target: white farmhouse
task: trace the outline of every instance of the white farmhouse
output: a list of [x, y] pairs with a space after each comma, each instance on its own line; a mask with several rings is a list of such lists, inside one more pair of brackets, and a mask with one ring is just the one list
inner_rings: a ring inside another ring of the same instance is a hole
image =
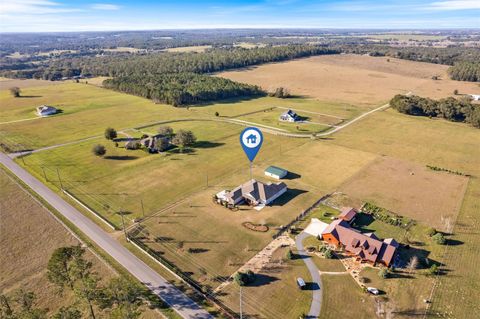
[[289, 109], [288, 110], [280, 115], [280, 120], [282, 121], [291, 122], [295, 122], [299, 120], [299, 118], [297, 114], [293, 111]]

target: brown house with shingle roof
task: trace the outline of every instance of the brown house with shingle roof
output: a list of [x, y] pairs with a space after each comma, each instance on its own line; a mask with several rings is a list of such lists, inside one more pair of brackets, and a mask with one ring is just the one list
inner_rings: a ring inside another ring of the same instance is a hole
[[287, 191], [287, 187], [285, 183], [282, 182], [278, 183], [263, 183], [253, 179], [239, 186], [226, 194], [225, 193], [225, 198], [228, 203], [234, 205], [238, 204], [242, 202], [246, 202], [250, 205], [254, 206], [261, 205], [267, 205]]
[[350, 224], [341, 219], [337, 219], [330, 224], [322, 233], [322, 239], [327, 242], [334, 245], [338, 248], [343, 248], [349, 254], [362, 261], [368, 262], [374, 265], [378, 263], [384, 264], [386, 266], [390, 266], [395, 256], [396, 250], [399, 245], [393, 238], [386, 239], [382, 241], [372, 233], [368, 233], [364, 234], [350, 227]]

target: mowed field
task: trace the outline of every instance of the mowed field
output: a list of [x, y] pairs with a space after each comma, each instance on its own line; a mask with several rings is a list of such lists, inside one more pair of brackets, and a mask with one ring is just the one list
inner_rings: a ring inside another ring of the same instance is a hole
[[480, 295], [478, 287], [480, 280], [480, 274], [477, 270], [480, 258], [476, 251], [480, 243], [480, 200], [480, 183], [478, 177], [480, 173], [480, 131], [465, 124], [404, 115], [392, 110], [378, 112], [367, 118], [338, 133], [330, 143], [377, 154], [382, 154], [424, 165], [432, 165], [460, 171], [471, 175], [460, 211], [457, 217], [453, 236], [449, 237], [451, 244], [446, 247], [446, 256], [440, 259], [444, 264], [443, 268], [446, 274], [438, 277], [438, 285], [433, 296], [431, 315], [450, 318], [475, 318], [475, 314], [480, 310]]
[[[47, 264], [51, 255], [56, 248], [80, 244], [77, 240], [38, 203], [18, 185], [8, 177], [4, 171], [0, 168], [0, 253], [2, 257], [0, 277], [0, 291], [10, 297], [16, 290], [21, 289], [34, 292], [37, 298], [37, 307], [42, 308], [49, 308], [49, 314], [56, 312], [60, 307], [72, 304], [74, 300], [73, 294], [67, 290], [62, 296], [56, 293], [58, 288], [47, 280]], [[86, 256], [94, 265], [93, 269], [106, 281], [116, 275], [102, 262], [87, 250]]]
[[447, 231], [446, 226], [443, 222], [448, 219], [454, 221], [460, 209], [468, 181], [467, 177], [441, 172], [432, 171], [423, 165], [388, 157], [383, 157], [370, 165], [346, 182], [339, 190], [354, 198], [375, 203], [377, 205], [388, 209], [400, 215], [407, 216], [443, 231]]
[[[396, 94], [404, 94], [411, 92], [418, 95], [439, 98], [453, 95], [453, 90], [458, 89], [460, 93], [479, 93], [480, 89], [477, 84], [449, 80], [446, 73], [448, 66], [382, 57], [374, 57], [358, 55], [325, 55], [279, 63], [267, 64], [242, 70], [226, 71], [217, 75], [241, 82], [259, 85], [265, 89], [271, 90], [281, 86], [288, 88], [292, 94], [305, 96], [324, 101], [351, 103], [357, 106], [371, 107], [380, 105], [387, 102]], [[440, 80], [431, 80], [434, 75], [440, 76]]]

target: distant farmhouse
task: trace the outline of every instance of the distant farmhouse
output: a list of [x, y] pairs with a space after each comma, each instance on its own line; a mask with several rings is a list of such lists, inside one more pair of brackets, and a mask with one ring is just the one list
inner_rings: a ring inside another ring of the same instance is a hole
[[480, 95], [470, 94], [470, 97], [475, 101], [480, 101]]
[[291, 122], [295, 122], [299, 121], [299, 116], [293, 111], [289, 109], [288, 110], [280, 115], [280, 120], [282, 121]]
[[386, 266], [390, 266], [394, 260], [399, 244], [392, 238], [381, 240], [373, 233], [362, 233], [352, 228], [350, 223], [345, 220], [354, 220], [356, 212], [354, 209], [349, 208], [343, 210], [341, 215], [322, 231], [322, 239], [328, 243], [333, 245], [338, 248], [342, 248], [350, 255], [363, 262], [367, 262], [373, 265], [382, 264]]
[[278, 180], [283, 178], [287, 176], [288, 172], [287, 170], [274, 166], [269, 166], [265, 171], [264, 173], [265, 175], [273, 178]]
[[37, 115], [43, 117], [55, 114], [59, 111], [54, 107], [45, 105], [42, 105], [38, 107], [37, 106], [36, 111]]
[[285, 183], [282, 182], [278, 183], [263, 183], [254, 179], [253, 179], [229, 191], [224, 191], [217, 194], [217, 198], [226, 202], [231, 205], [235, 205], [245, 203], [252, 206], [264, 206], [269, 204], [287, 191], [287, 187]]
[[150, 153], [154, 153], [161, 152], [165, 151], [172, 147], [170, 138], [167, 137], [159, 134], [152, 136], [144, 137], [140, 142]]

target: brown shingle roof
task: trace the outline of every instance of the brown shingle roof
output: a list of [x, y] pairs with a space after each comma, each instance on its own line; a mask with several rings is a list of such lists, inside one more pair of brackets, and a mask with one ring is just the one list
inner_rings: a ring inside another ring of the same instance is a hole
[[339, 219], [334, 221], [326, 228], [322, 234], [331, 234], [343, 245], [345, 250], [362, 258], [373, 263], [380, 262], [390, 265], [398, 245], [380, 240], [375, 236], [371, 234], [363, 234], [356, 230], [350, 227], [348, 223]]
[[356, 216], [357, 212], [354, 208], [350, 207], [347, 207], [342, 209], [341, 214], [337, 217], [344, 220], [348, 222], [352, 221], [355, 216]]

